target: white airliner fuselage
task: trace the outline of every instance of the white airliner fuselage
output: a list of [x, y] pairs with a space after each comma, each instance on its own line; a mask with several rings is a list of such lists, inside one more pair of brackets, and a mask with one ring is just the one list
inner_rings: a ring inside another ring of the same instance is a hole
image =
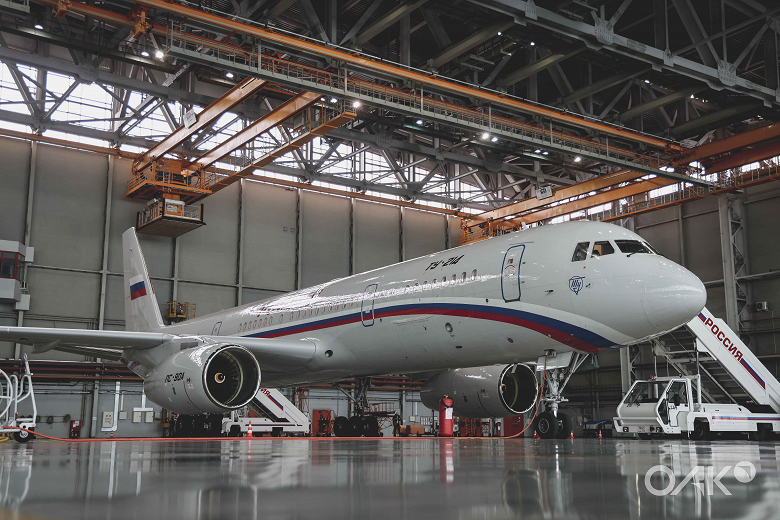
[[345, 377], [418, 372], [449, 368], [536, 361], [546, 350], [592, 352], [633, 344], [664, 333], [686, 323], [706, 305], [706, 290], [700, 280], [685, 268], [651, 251], [640, 236], [623, 228], [605, 223], [577, 222], [533, 228], [418, 258], [160, 329], [167, 334], [261, 338], [307, 339], [317, 344], [317, 359], [306, 366], [281, 372], [262, 372], [265, 387], [341, 380]]

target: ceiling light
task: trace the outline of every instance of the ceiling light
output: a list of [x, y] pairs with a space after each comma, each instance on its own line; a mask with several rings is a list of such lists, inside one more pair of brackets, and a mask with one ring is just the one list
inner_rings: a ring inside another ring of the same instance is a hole
[[164, 58], [164, 54], [162, 51], [158, 49], [155, 53], [155, 57], [158, 59], [162, 59]]
[[234, 74], [231, 72], [226, 72], [225, 75], [225, 77], [229, 79], [233, 79], [234, 78]]
[[533, 152], [536, 153], [541, 153], [541, 149], [537, 149]]
[[494, 136], [495, 137], [492, 137], [491, 141], [493, 142], [497, 142], [498, 140], [498, 138]]
[[353, 107], [357, 108], [361, 106], [361, 102], [359, 100], [355, 100], [352, 104]]
[[141, 56], [144, 57], [149, 57], [149, 53], [145, 50], [141, 52]]
[[694, 95], [693, 94], [689, 97], [692, 99], [694, 99]]
[[533, 42], [530, 42], [530, 46], [535, 46], [535, 42], [531, 41]]
[[502, 35], [502, 31], [498, 31], [497, 35], [498, 34], [500, 37]]
[[548, 155], [549, 153], [549, 152], [545, 150], [545, 151], [542, 152], [543, 155]]
[[574, 162], [578, 163], [582, 161], [582, 158], [580, 156], [576, 156], [574, 159]]
[[422, 124], [423, 126], [423, 121], [422, 119], [418, 119], [416, 122], [416, 124], [421, 126]]
[[647, 79], [645, 79], [644, 82], [648, 84], [651, 82]]
[[43, 28], [43, 27], [40, 23], [36, 23], [38, 24], [35, 24], [34, 28], [38, 30], [42, 30]]
[[338, 99], [334, 97], [331, 97], [330, 100], [331, 103], [337, 103]]
[[485, 132], [484, 132], [481, 137], [483, 140], [487, 140], [490, 136], [489, 133]]

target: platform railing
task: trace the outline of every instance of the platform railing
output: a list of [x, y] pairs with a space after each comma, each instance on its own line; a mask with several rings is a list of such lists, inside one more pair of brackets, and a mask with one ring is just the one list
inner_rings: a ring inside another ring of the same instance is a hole
[[608, 221], [654, 210], [661, 209], [668, 206], [681, 204], [681, 203], [702, 198], [706, 195], [707, 191], [705, 187], [691, 186], [677, 191], [648, 199], [644, 201], [640, 201], [628, 204], [620, 204], [620, 201], [614, 201], [611, 208], [587, 215], [587, 219], [595, 221]]
[[[208, 41], [185, 31], [183, 24], [171, 21], [168, 26], [166, 43], [170, 54], [221, 67], [231, 68], [246, 74], [278, 81], [316, 92], [374, 102], [425, 118], [464, 127], [493, 136], [501, 136], [522, 141], [531, 146], [542, 148], [546, 146], [566, 153], [577, 154], [650, 173], [655, 173], [664, 164], [656, 151], [636, 152], [616, 145], [607, 134], [599, 133], [595, 137], [585, 138], [553, 129], [551, 120], [527, 122], [498, 113], [501, 107], [485, 106], [473, 108], [434, 99], [420, 89], [401, 90], [350, 76], [346, 66], [332, 72], [262, 54], [262, 43], [257, 43], [245, 49], [222, 43]], [[696, 174], [692, 168], [688, 173]]]

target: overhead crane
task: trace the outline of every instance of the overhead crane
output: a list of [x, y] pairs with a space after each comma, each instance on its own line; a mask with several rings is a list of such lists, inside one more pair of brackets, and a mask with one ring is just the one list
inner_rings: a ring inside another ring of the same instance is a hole
[[[151, 199], [137, 217], [137, 229], [141, 232], [175, 237], [204, 225], [203, 216], [203, 205], [197, 206], [192, 204], [244, 177], [253, 176], [255, 169], [263, 166], [354, 118], [356, 114], [342, 102], [334, 103], [322, 103], [319, 94], [307, 92], [297, 94], [211, 150], [193, 160], [175, 159], [169, 155], [193, 135], [213, 123], [226, 112], [252, 96], [267, 85], [267, 81], [249, 78], [241, 82], [198, 114], [185, 119], [185, 123], [134, 161], [132, 178], [128, 182], [127, 198]], [[227, 159], [236, 168], [216, 173], [211, 167], [218, 161]], [[280, 128], [279, 138], [263, 139], [273, 128]], [[230, 155], [237, 150], [246, 152], [235, 157]]]
[[[425, 71], [402, 66], [334, 46], [234, 19], [229, 19], [185, 6], [157, 0], [149, 0], [145, 5], [192, 20], [207, 23], [231, 33], [241, 33], [256, 39], [250, 50], [183, 31], [175, 26], [165, 27], [154, 25], [150, 31], [168, 39], [169, 54], [190, 60], [296, 87], [300, 89], [359, 100], [398, 112], [411, 114], [481, 134], [516, 142], [533, 150], [541, 146], [565, 154], [576, 154], [593, 160], [685, 182], [706, 185], [704, 181], [689, 176], [685, 172], [661, 170], [669, 153], [684, 150], [681, 146], [671, 141], [569, 113], [565, 110], [522, 100], [497, 92], [442, 78]], [[261, 47], [263, 41], [284, 45], [340, 63], [338, 71], [332, 72], [262, 55]], [[123, 15], [77, 2], [72, 2], [72, 11], [126, 25], [133, 21]], [[355, 69], [372, 72], [381, 77], [394, 77], [415, 85], [412, 90], [392, 89], [382, 84], [354, 78]], [[431, 91], [473, 99], [479, 106], [473, 108], [432, 99]], [[575, 128], [598, 135], [586, 138], [555, 129], [554, 125]], [[512, 112], [535, 118], [530, 124], [516, 119]], [[621, 142], [644, 148], [638, 152], [627, 148]], [[534, 153], [529, 151], [522, 154], [531, 157]], [[55, 0], [42, 0], [51, 4]]]

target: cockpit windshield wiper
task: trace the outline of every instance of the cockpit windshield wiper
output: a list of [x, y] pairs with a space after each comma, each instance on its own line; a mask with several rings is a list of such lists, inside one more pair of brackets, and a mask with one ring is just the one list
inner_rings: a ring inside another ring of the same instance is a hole
[[626, 256], [629, 257], [640, 252], [641, 251], [635, 251], [630, 253]]

